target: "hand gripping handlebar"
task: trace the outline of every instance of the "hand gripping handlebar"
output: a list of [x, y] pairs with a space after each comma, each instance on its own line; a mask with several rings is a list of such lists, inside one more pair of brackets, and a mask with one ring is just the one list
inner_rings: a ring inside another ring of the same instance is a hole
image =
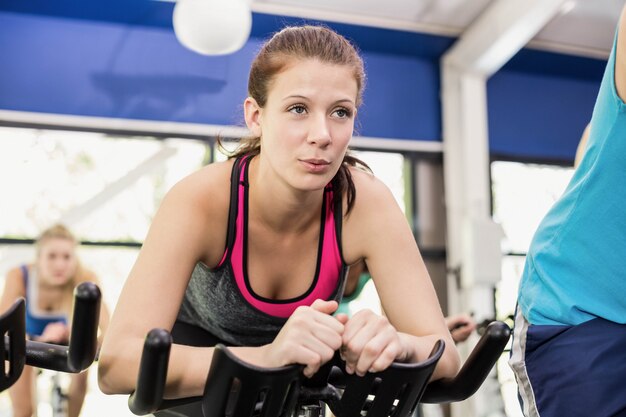
[[168, 332], [162, 329], [154, 329], [146, 336], [136, 390], [129, 398], [129, 407], [135, 415], [144, 415], [157, 411], [201, 402], [203, 417], [292, 416], [295, 409], [322, 401], [326, 403], [337, 417], [360, 415], [364, 412], [369, 416], [384, 416], [388, 415], [407, 416], [419, 402], [449, 402], [463, 400], [474, 394], [481, 385], [500, 356], [510, 336], [510, 328], [502, 322], [493, 322], [488, 327], [456, 377], [427, 383], [444, 349], [443, 340], [436, 343], [428, 360], [413, 364], [395, 363], [380, 373], [369, 373], [362, 377], [344, 374], [345, 365], [337, 355], [309, 380], [302, 375], [303, 365], [293, 365], [276, 368], [262, 368], [243, 362], [222, 344], [216, 346], [203, 396], [163, 401], [163, 395], [172, 340]]

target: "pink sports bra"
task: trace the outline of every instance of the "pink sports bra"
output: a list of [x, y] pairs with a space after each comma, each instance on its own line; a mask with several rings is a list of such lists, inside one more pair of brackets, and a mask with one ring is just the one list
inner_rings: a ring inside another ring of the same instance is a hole
[[[247, 270], [248, 202], [248, 168], [251, 157], [246, 156], [236, 160], [234, 169], [237, 173], [237, 188], [232, 187], [231, 196], [231, 212], [229, 218], [229, 243], [221, 262], [217, 268], [222, 267], [226, 262], [230, 263], [236, 284], [241, 294], [250, 305], [267, 314], [277, 317], [289, 317], [298, 306], [310, 305], [317, 299], [331, 299], [336, 292], [344, 268], [338, 240], [340, 238], [335, 220], [335, 211], [341, 216], [341, 210], [333, 210], [333, 194], [332, 185], [328, 184], [325, 188], [319, 241], [319, 245], [315, 275], [310, 288], [303, 294], [292, 299], [276, 300], [267, 299], [255, 293], [250, 286], [249, 274], [255, 272]], [[233, 206], [237, 208], [233, 214]], [[234, 227], [230, 227], [230, 223], [234, 223]]]

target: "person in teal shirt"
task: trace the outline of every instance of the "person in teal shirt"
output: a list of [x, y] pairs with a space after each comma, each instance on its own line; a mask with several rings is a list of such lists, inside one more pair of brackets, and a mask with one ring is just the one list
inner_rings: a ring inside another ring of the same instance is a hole
[[626, 116], [626, 30], [625, 6], [598, 95], [587, 135], [584, 155], [564, 193], [543, 219], [531, 243], [520, 285], [512, 351], [510, 362], [518, 383], [520, 400], [525, 417], [609, 417], [626, 416], [626, 275], [623, 268], [626, 255]]

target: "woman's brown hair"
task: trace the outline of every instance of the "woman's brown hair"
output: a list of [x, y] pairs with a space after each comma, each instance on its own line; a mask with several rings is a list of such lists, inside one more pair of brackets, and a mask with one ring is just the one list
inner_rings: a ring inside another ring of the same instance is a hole
[[[316, 59], [322, 62], [351, 67], [357, 84], [356, 107], [361, 105], [365, 80], [365, 75], [363, 62], [356, 49], [347, 39], [330, 29], [323, 26], [316, 26], [306, 25], [285, 28], [273, 35], [271, 39], [265, 43], [252, 63], [248, 83], [248, 95], [254, 99], [260, 107], [265, 107], [272, 80], [280, 72], [294, 59]], [[340, 200], [345, 191], [347, 196], [348, 213], [353, 206], [356, 191], [349, 167], [354, 166], [371, 171], [367, 164], [346, 152], [339, 170], [332, 181], [336, 203]], [[217, 140], [220, 147], [231, 159], [244, 155], [259, 155], [261, 146], [260, 137], [243, 138], [235, 151], [227, 152]]]

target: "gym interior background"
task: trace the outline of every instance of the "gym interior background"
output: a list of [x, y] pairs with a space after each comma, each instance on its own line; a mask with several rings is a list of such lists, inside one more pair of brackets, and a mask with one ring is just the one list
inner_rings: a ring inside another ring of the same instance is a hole
[[[351, 39], [360, 49], [365, 61], [368, 83], [352, 147], [390, 187], [412, 226], [446, 313], [471, 311], [477, 320], [506, 318], [514, 310], [517, 284], [528, 245], [539, 220], [567, 185], [578, 141], [589, 119], [624, 0], [529, 0], [521, 3], [511, 0], [398, 0], [376, 1], [228, 0], [246, 2], [252, 11], [251, 30], [241, 49], [228, 54], [208, 56], [193, 52], [178, 41], [171, 19], [176, 2], [147, 0], [74, 1], [2, 0], [0, 7], [0, 209], [0, 277], [14, 264], [32, 259], [32, 243], [39, 231], [57, 220], [71, 226], [83, 243], [79, 256], [101, 277], [105, 300], [112, 309], [161, 198], [176, 181], [201, 166], [225, 158], [216, 147], [216, 136], [224, 138], [228, 147], [244, 133], [241, 104], [246, 95], [247, 69], [262, 40], [285, 25], [321, 21]], [[512, 376], [503, 359], [491, 379], [473, 399], [451, 406], [453, 416], [520, 416]], [[93, 368], [83, 416], [130, 415], [123, 397], [108, 397], [98, 392]], [[10, 415], [6, 393], [0, 394], [0, 416]], [[372, 290], [366, 291], [363, 306], [377, 307]], [[43, 400], [38, 415], [50, 415]]]

